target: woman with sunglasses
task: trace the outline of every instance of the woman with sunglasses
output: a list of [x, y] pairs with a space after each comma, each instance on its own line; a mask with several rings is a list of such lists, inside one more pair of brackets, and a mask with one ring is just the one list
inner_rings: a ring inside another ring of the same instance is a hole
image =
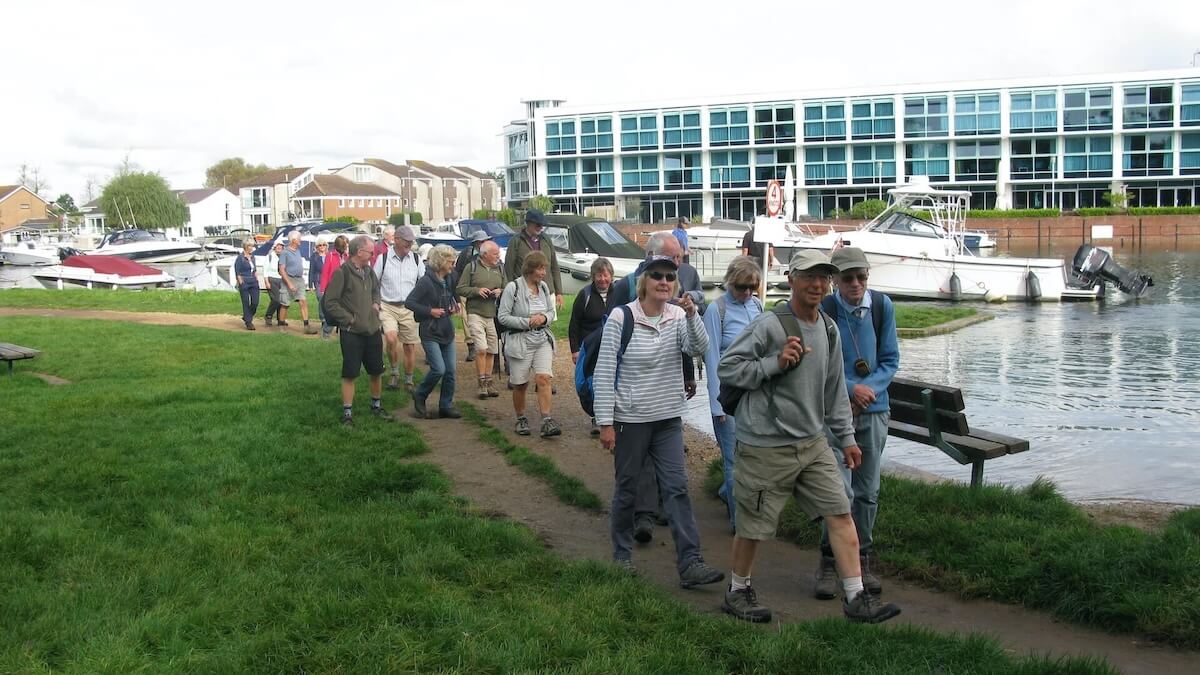
[[[635, 499], [640, 475], [648, 456], [654, 467], [663, 506], [676, 545], [677, 567], [682, 588], [721, 582], [725, 575], [703, 561], [700, 551], [699, 536], [688, 491], [681, 418], [686, 406], [681, 362], [684, 351], [698, 357], [706, 350], [708, 341], [695, 302], [686, 293], [674, 305], [672, 301], [677, 295], [677, 264], [671, 256], [651, 256], [637, 282], [637, 299], [614, 309], [605, 324], [594, 375], [595, 411], [602, 446], [614, 454], [615, 484], [609, 524], [615, 563], [630, 572], [634, 570], [631, 558], [635, 529]], [[622, 348], [625, 321], [633, 322], [627, 344]]]
[[735, 434], [735, 420], [731, 411], [724, 410], [718, 400], [720, 382], [717, 371], [721, 356], [733, 341], [763, 310], [762, 301], [754, 294], [761, 282], [761, 270], [759, 261], [749, 256], [739, 256], [730, 262], [724, 277], [725, 293], [713, 302], [703, 320], [708, 340], [708, 346], [704, 358], [708, 394], [714, 431], [722, 456], [724, 471], [724, 480], [717, 495], [725, 502], [732, 530], [735, 522], [735, 503], [733, 497]]
[[323, 294], [320, 283], [323, 272], [324, 260], [328, 250], [328, 239], [322, 235], [317, 238], [313, 253], [309, 256], [309, 270], [307, 282], [308, 287], [316, 291], [318, 314], [322, 324], [322, 337], [325, 338], [325, 318], [322, 304]]

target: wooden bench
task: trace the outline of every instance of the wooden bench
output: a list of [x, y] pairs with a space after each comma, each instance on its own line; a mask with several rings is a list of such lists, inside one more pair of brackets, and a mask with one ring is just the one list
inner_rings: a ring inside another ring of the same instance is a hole
[[7, 362], [10, 378], [12, 377], [14, 362], [20, 360], [36, 358], [40, 353], [40, 351], [8, 343], [0, 343], [0, 361]]
[[888, 431], [889, 435], [936, 447], [960, 463], [972, 465], [971, 480], [972, 488], [982, 485], [984, 464], [987, 460], [1029, 450], [1029, 441], [970, 427], [964, 413], [965, 405], [960, 389], [895, 376], [888, 390], [891, 414]]

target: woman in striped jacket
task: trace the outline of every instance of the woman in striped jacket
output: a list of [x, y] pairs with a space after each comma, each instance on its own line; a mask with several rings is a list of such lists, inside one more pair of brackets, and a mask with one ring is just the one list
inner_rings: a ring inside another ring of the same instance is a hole
[[[699, 536], [688, 492], [683, 446], [682, 417], [686, 402], [682, 376], [682, 354], [703, 355], [709, 341], [693, 300], [686, 295], [676, 301], [678, 266], [670, 256], [651, 256], [637, 282], [637, 300], [613, 310], [605, 325], [594, 374], [596, 423], [600, 426], [600, 444], [614, 454], [615, 484], [610, 523], [614, 563], [632, 572], [635, 498], [639, 475], [646, 461], [653, 461], [663, 505], [675, 543], [680, 584], [686, 588], [723, 581], [724, 574], [706, 564], [701, 556]], [[622, 352], [622, 329], [626, 318], [634, 321], [629, 341]]]

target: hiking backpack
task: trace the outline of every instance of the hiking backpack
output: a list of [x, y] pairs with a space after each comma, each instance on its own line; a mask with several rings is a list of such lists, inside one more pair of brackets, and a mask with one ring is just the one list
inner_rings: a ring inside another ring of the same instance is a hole
[[[786, 301], [780, 301], [770, 310], [783, 327], [787, 337], [802, 337], [800, 324], [788, 306]], [[748, 390], [733, 386], [722, 382], [719, 389], [718, 401], [725, 413], [736, 416], [737, 407]], [[836, 347], [837, 327], [828, 314], [818, 308], [818, 312], [823, 320], [826, 327], [829, 356], [831, 359]], [[773, 411], [775, 405], [772, 397], [768, 397], [768, 404]]]
[[[601, 325], [587, 335], [581, 343], [575, 368], [575, 388], [582, 408], [589, 417], [594, 417], [594, 373], [603, 336], [604, 328], [610, 315], [606, 315]], [[621, 359], [631, 339], [634, 326], [632, 311], [628, 305], [622, 305], [618, 308], [623, 314], [620, 342], [617, 355], [618, 368]]]

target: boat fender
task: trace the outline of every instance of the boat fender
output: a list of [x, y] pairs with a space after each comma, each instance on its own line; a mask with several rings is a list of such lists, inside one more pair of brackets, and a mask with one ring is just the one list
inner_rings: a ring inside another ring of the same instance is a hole
[[961, 281], [956, 272], [952, 272], [949, 278], [949, 288], [952, 301], [961, 301], [962, 291]]
[[989, 290], [985, 292], [984, 297], [985, 302], [992, 303], [1003, 303], [1007, 301], [1007, 297], [1005, 294], [999, 293], [993, 290]]
[[1040, 280], [1033, 270], [1029, 270], [1026, 277], [1027, 287], [1027, 294], [1029, 299], [1034, 300], [1041, 298], [1042, 293], [1040, 285]]

